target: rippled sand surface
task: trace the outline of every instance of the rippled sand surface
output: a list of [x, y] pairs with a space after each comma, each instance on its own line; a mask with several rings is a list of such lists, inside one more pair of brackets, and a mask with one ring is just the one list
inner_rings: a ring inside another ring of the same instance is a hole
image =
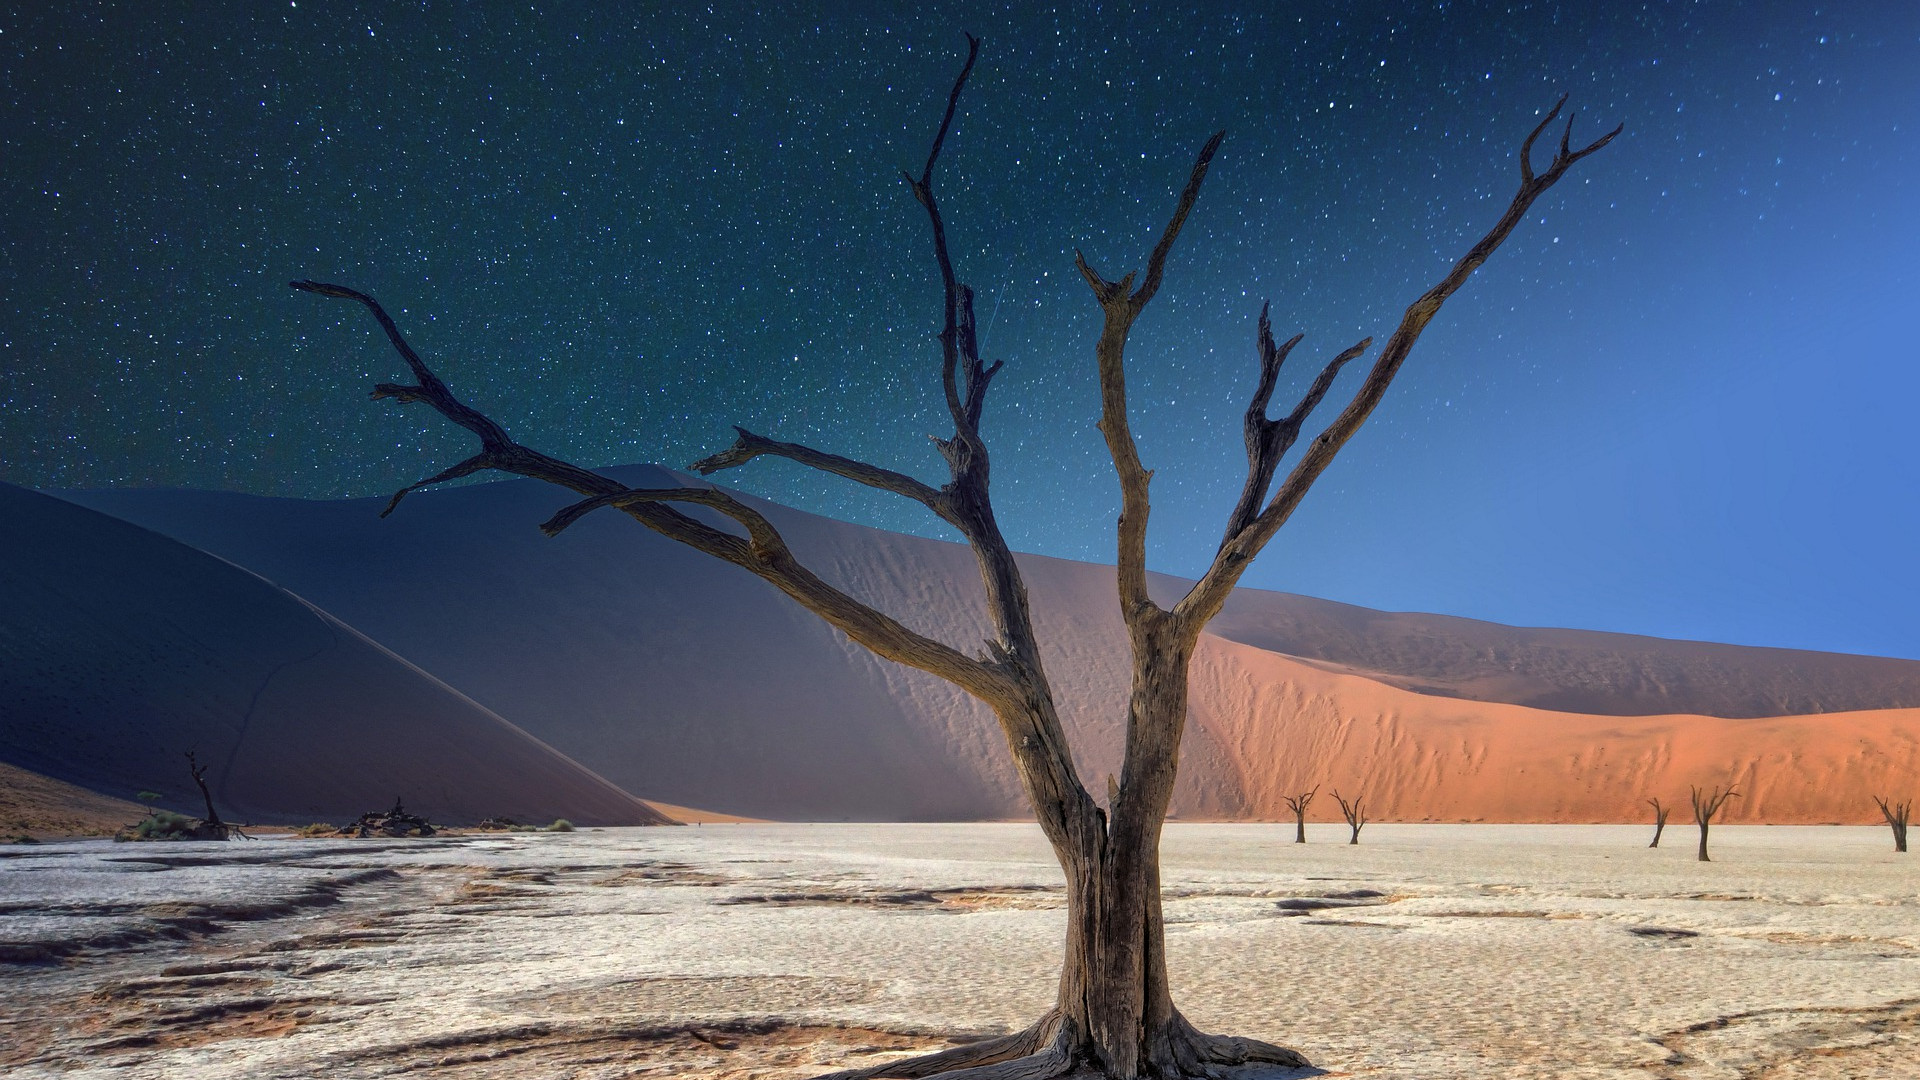
[[[300, 840], [160, 845], [83, 842], [0, 849], [0, 1073], [20, 1077], [797, 1077], [1024, 1025], [1049, 1004], [1063, 922], [1058, 871], [1033, 825], [738, 825], [396, 841]], [[1344, 827], [1310, 826], [1311, 844], [1291, 844], [1292, 826], [1171, 824], [1165, 842], [1169, 958], [1179, 1003], [1200, 1026], [1295, 1045], [1330, 1075], [1429, 1079], [1502, 1077], [1820, 1080], [1920, 1077], [1920, 856], [1895, 855], [1885, 828], [1716, 827], [1711, 864], [1694, 861], [1692, 827], [1670, 827], [1663, 849], [1647, 850], [1648, 829], [1610, 826], [1372, 825], [1349, 847]]]

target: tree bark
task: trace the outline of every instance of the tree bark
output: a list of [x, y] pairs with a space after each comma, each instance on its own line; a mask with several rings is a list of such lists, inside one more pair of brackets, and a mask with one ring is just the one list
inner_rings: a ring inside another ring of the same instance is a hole
[[1904, 853], [1908, 852], [1907, 839], [1911, 801], [1892, 803], [1886, 798], [1874, 796], [1875, 801], [1893, 832], [1896, 853]]
[[1343, 797], [1336, 791], [1331, 793], [1338, 802], [1351, 831], [1349, 845], [1357, 845], [1360, 832], [1366, 821], [1362, 806], [1363, 796], [1358, 796], [1350, 800]]
[[1317, 787], [1308, 792], [1293, 796], [1282, 796], [1285, 802], [1295, 815], [1296, 819], [1296, 834], [1295, 843], [1303, 844], [1307, 842], [1304, 824], [1304, 817], [1311, 802], [1317, 793]]
[[[929, 218], [942, 295], [941, 385], [955, 431], [936, 442], [952, 479], [939, 489], [899, 472], [740, 430], [735, 445], [693, 464], [702, 475], [772, 455], [917, 502], [962, 534], [975, 554], [994, 634], [977, 656], [924, 636], [828, 583], [796, 558], [771, 520], [721, 488], [694, 486], [640, 490], [519, 444], [498, 423], [459, 400], [409, 345], [388, 313], [370, 296], [342, 285], [296, 280], [295, 289], [365, 305], [416, 378], [414, 384], [378, 384], [373, 397], [429, 405], [482, 442], [477, 455], [395, 493], [387, 513], [411, 490], [491, 469], [568, 487], [583, 497], [541, 526], [551, 536], [601, 508], [617, 510], [649, 529], [755, 574], [874, 653], [949, 681], [988, 705], [1002, 728], [1027, 797], [1067, 879], [1068, 927], [1056, 1005], [1036, 1025], [1014, 1035], [838, 1076], [914, 1077], [963, 1072], [968, 1080], [1033, 1080], [1084, 1070], [1115, 1078], [1215, 1076], [1224, 1067], [1255, 1063], [1305, 1066], [1299, 1053], [1259, 1041], [1199, 1033], [1174, 1008], [1167, 983], [1158, 846], [1174, 783], [1188, 703], [1189, 666], [1201, 633], [1251, 563], [1380, 400], [1425, 327], [1525, 217], [1531, 204], [1580, 160], [1610, 143], [1620, 128], [1577, 150], [1569, 146], [1570, 120], [1547, 169], [1535, 174], [1532, 147], [1565, 106], [1564, 97], [1522, 142], [1520, 188], [1498, 221], [1434, 286], [1411, 304], [1352, 400], [1273, 490], [1278, 465], [1342, 369], [1371, 345], [1368, 338], [1333, 357], [1287, 418], [1266, 416], [1280, 365], [1300, 339], [1276, 346], [1264, 307], [1258, 324], [1259, 381], [1244, 421], [1249, 467], [1241, 498], [1210, 568], [1171, 611], [1148, 595], [1145, 559], [1149, 480], [1130, 429], [1124, 351], [1131, 326], [1161, 286], [1168, 260], [1224, 133], [1204, 144], [1136, 289], [1134, 274], [1107, 281], [1076, 251], [1075, 262], [1103, 311], [1102, 329], [1094, 350], [1101, 391], [1101, 423], [1121, 492], [1116, 571], [1120, 612], [1130, 634], [1133, 668], [1122, 769], [1103, 810], [1080, 783], [1048, 683], [1021, 573], [991, 510], [989, 453], [979, 431], [988, 385], [1002, 364], [981, 360], [970, 289], [957, 279], [934, 186], [935, 168], [979, 49], [972, 37], [923, 170], [904, 179]], [[730, 519], [724, 529], [673, 504], [702, 507]], [[1356, 844], [1362, 818], [1356, 801], [1349, 818]], [[1304, 805], [1297, 814], [1297, 839], [1304, 843]]]
[[1657, 798], [1648, 800], [1656, 812], [1656, 828], [1648, 848], [1658, 848], [1661, 837], [1671, 809], [1662, 805]]
[[1708, 839], [1711, 820], [1726, 801], [1740, 796], [1733, 786], [1728, 786], [1724, 791], [1716, 786], [1710, 793], [1704, 793], [1697, 787], [1690, 788], [1692, 808], [1699, 831], [1697, 860], [1703, 862], [1711, 861], [1708, 852]]

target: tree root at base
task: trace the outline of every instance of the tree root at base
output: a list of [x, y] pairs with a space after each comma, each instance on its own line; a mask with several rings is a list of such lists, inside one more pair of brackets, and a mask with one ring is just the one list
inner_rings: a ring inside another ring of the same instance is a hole
[[[1076, 1027], [1055, 1011], [1020, 1032], [894, 1062], [828, 1074], [817, 1080], [918, 1080], [934, 1076], [944, 1080], [1063, 1080], [1112, 1077], [1083, 1046]], [[1253, 1064], [1269, 1064], [1297, 1068], [1311, 1067], [1306, 1058], [1294, 1050], [1244, 1037], [1214, 1035], [1198, 1031], [1179, 1015], [1152, 1047], [1151, 1060], [1141, 1061], [1141, 1076], [1167, 1080], [1221, 1077], [1226, 1069]]]

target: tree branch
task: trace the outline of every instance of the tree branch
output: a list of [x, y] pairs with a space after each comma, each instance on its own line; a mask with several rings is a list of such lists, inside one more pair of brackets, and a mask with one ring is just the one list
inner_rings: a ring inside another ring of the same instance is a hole
[[800, 444], [770, 439], [736, 426], [737, 438], [733, 446], [692, 463], [690, 467], [703, 476], [742, 465], [762, 455], [780, 457], [805, 466], [843, 477], [872, 488], [892, 492], [920, 503], [957, 528], [964, 528], [943, 492], [908, 475], [842, 456], [813, 449]]
[[959, 387], [959, 365], [960, 357], [957, 311], [962, 299], [946, 240], [944, 224], [932, 186], [934, 168], [952, 124], [958, 101], [976, 63], [981, 40], [967, 33], [968, 55], [951, 89], [946, 108], [920, 177], [902, 173], [916, 199], [926, 210], [932, 227], [936, 258], [941, 276], [943, 291], [943, 327], [939, 337], [943, 353], [942, 382], [949, 409], [960, 435], [966, 432], [968, 411]]
[[1236, 506], [1230, 514], [1222, 542], [1223, 547], [1254, 521], [1266, 496], [1279, 463], [1297, 439], [1303, 423], [1324, 398], [1342, 368], [1365, 351], [1372, 339], [1368, 337], [1334, 357], [1324, 368], [1290, 414], [1282, 420], [1269, 419], [1266, 414], [1281, 363], [1305, 335], [1297, 335], [1281, 346], [1274, 345], [1267, 305], [1263, 304], [1258, 326], [1261, 378], [1244, 420], [1244, 434], [1249, 460], [1248, 476]]
[[[998, 664], [972, 658], [951, 647], [920, 634], [827, 584], [794, 556], [777, 530], [765, 517], [721, 490], [710, 488], [630, 489], [616, 481], [515, 443], [500, 425], [457, 399], [408, 344], [384, 309], [371, 297], [345, 287], [298, 280], [291, 287], [326, 297], [357, 300], [371, 310], [420, 383], [410, 387], [382, 385], [374, 396], [428, 403], [444, 416], [481, 436], [482, 453], [396, 494], [388, 512], [408, 490], [489, 469], [540, 479], [590, 497], [567, 508], [542, 527], [554, 535], [595, 508], [614, 506], [650, 529], [756, 574], [876, 654], [946, 679], [993, 705], [1020, 701], [1020, 688]], [[713, 527], [666, 505], [672, 501], [712, 507], [744, 526], [746, 539]]]
[[1444, 304], [1512, 233], [1536, 199], [1566, 174], [1571, 165], [1606, 146], [1623, 130], [1623, 125], [1578, 150], [1571, 150], [1566, 132], [1548, 168], [1536, 176], [1530, 160], [1534, 141], [1558, 115], [1565, 100], [1564, 96], [1521, 144], [1522, 184], [1498, 221], [1441, 280], [1409, 306], [1363, 383], [1347, 406], [1312, 443], [1258, 517], [1222, 544], [1207, 572], [1175, 607], [1175, 614], [1193, 636], [1218, 612], [1247, 566], [1291, 515], [1310, 488], [1377, 405], [1423, 331]]
[[1130, 624], [1161, 610], [1151, 600], [1146, 589], [1145, 550], [1151, 472], [1142, 466], [1128, 416], [1124, 361], [1126, 340], [1135, 319], [1159, 289], [1169, 253], [1196, 200], [1224, 132], [1217, 132], [1200, 150], [1173, 213], [1149, 259], [1147, 277], [1138, 290], [1129, 292], [1134, 276], [1131, 272], [1118, 282], [1107, 281], [1089, 265], [1083, 254], [1076, 249], [1075, 264], [1103, 309], [1104, 321], [1096, 352], [1102, 399], [1102, 415], [1098, 426], [1107, 443], [1121, 488], [1122, 506], [1117, 529], [1117, 577], [1122, 609]]
[[1136, 308], [1143, 307], [1157, 292], [1163, 280], [1165, 263], [1175, 241], [1194, 205], [1213, 158], [1226, 135], [1224, 130], [1215, 133], [1201, 149], [1178, 201], [1174, 212], [1149, 258], [1146, 276], [1139, 289], [1134, 292], [1131, 299]]
[[947, 243], [945, 225], [933, 187], [934, 169], [979, 51], [980, 40], [968, 34], [968, 56], [950, 92], [945, 113], [920, 177], [903, 174], [926, 212], [932, 231], [943, 296], [942, 348], [942, 388], [955, 428], [953, 438], [936, 440], [953, 478], [941, 491], [942, 502], [970, 544], [979, 570], [997, 640], [988, 643], [989, 654], [1022, 690], [1016, 708], [996, 707], [1025, 786], [1050, 840], [1063, 845], [1069, 820], [1090, 820], [1096, 807], [1078, 778], [1043, 667], [1023, 577], [996, 520], [990, 499], [990, 458], [979, 428], [987, 389], [1000, 364], [984, 365], [980, 357], [972, 290], [957, 280]]

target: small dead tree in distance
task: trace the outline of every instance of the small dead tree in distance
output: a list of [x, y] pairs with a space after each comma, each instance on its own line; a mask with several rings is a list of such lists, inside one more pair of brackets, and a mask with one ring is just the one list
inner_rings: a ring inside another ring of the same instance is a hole
[[1351, 831], [1349, 845], [1357, 845], [1360, 832], [1366, 821], [1362, 805], [1362, 796], [1357, 796], [1350, 802], [1335, 790], [1330, 793], [1339, 804]]
[[217, 829], [224, 828], [224, 824], [218, 815], [213, 803], [209, 789], [204, 779], [208, 766], [199, 764], [194, 751], [189, 750], [185, 753], [191, 775], [203, 797], [207, 813], [205, 820], [206, 824]]
[[1656, 828], [1652, 840], [1648, 846], [1657, 849], [1671, 809], [1662, 805], [1659, 799], [1653, 798], [1646, 801], [1654, 808], [1656, 816]]
[[1296, 836], [1295, 843], [1303, 844], [1307, 842], [1304, 826], [1304, 816], [1310, 803], [1317, 793], [1317, 787], [1305, 793], [1294, 796], [1283, 796], [1285, 803], [1294, 814], [1296, 818]]
[[1718, 786], [1704, 796], [1698, 787], [1690, 785], [1691, 800], [1695, 820], [1699, 828], [1698, 861], [1711, 861], [1708, 854], [1708, 837], [1711, 820], [1727, 800], [1740, 796], [1731, 784], [1723, 792]]
[[[1276, 469], [1345, 364], [1367, 351], [1369, 338], [1334, 355], [1290, 414], [1277, 420], [1266, 415], [1282, 362], [1302, 338], [1276, 345], [1264, 307], [1257, 331], [1258, 381], [1244, 419], [1248, 474], [1211, 566], [1170, 609], [1149, 598], [1146, 565], [1149, 472], [1139, 458], [1130, 420], [1124, 357], [1131, 326], [1161, 287], [1168, 260], [1224, 134], [1205, 143], [1144, 270], [1110, 281], [1076, 251], [1076, 264], [1104, 315], [1095, 353], [1101, 396], [1100, 423], [1123, 497], [1117, 528], [1117, 587], [1134, 660], [1122, 768], [1111, 810], [1099, 806], [1077, 774], [1041, 660], [1025, 585], [988, 500], [989, 459], [980, 424], [990, 382], [1002, 362], [985, 363], [979, 353], [972, 290], [957, 278], [934, 185], [934, 171], [980, 46], [973, 37], [921, 173], [904, 179], [929, 220], [942, 300], [941, 383], [955, 433], [937, 442], [951, 478], [940, 488], [887, 468], [740, 430], [734, 445], [693, 465], [705, 475], [764, 456], [779, 457], [918, 502], [961, 534], [973, 549], [995, 633], [977, 656], [925, 637], [831, 585], [799, 561], [771, 520], [723, 490], [705, 485], [640, 490], [514, 442], [497, 422], [460, 401], [409, 345], [386, 311], [372, 297], [341, 285], [296, 280], [293, 288], [365, 305], [414, 375], [413, 384], [379, 384], [372, 396], [428, 405], [481, 440], [478, 454], [395, 493], [387, 513], [416, 488], [492, 469], [542, 479], [585, 496], [541, 526], [552, 535], [597, 509], [616, 509], [648, 528], [755, 574], [878, 655], [945, 678], [985, 703], [1001, 725], [1027, 798], [1065, 873], [1068, 910], [1065, 953], [1055, 1006], [1021, 1032], [844, 1075], [918, 1077], [965, 1069], [970, 1080], [1017, 1076], [1030, 1080], [1076, 1072], [1116, 1077], [1195, 1077], [1249, 1061], [1304, 1065], [1293, 1050], [1248, 1039], [1203, 1034], [1176, 1010], [1168, 989], [1160, 892], [1159, 841], [1173, 787], [1188, 698], [1189, 663], [1202, 631], [1252, 562], [1377, 404], [1428, 323], [1521, 222], [1534, 202], [1581, 160], [1610, 143], [1620, 128], [1583, 147], [1570, 146], [1570, 119], [1546, 168], [1534, 171], [1534, 143], [1561, 114], [1564, 97], [1521, 142], [1519, 187], [1495, 224], [1402, 317], [1351, 401], [1317, 437], [1275, 489]], [[725, 529], [683, 512], [673, 504], [706, 508], [730, 520]]]
[[1896, 853], [1907, 853], [1907, 833], [1911, 804], [1911, 800], [1890, 804], [1888, 799], [1877, 795], [1873, 798], [1893, 832]]

